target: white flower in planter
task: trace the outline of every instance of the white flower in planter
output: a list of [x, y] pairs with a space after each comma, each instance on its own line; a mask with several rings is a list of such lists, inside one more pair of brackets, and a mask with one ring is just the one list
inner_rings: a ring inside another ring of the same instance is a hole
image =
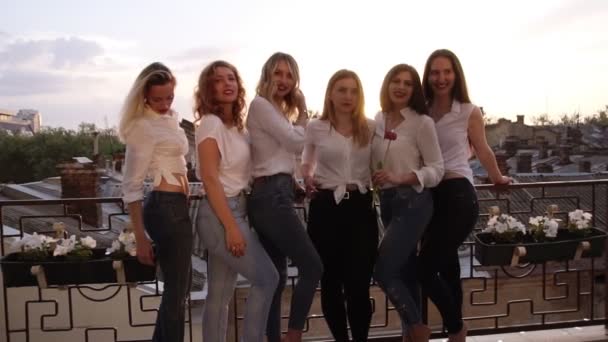
[[95, 248], [97, 244], [96, 242], [97, 241], [92, 238], [88, 236], [84, 238], [81, 238], [80, 240], [80, 244], [85, 247], [88, 248]]
[[487, 227], [482, 231], [488, 233], [492, 233], [495, 239], [499, 242], [516, 242], [518, 236], [524, 235], [526, 234], [526, 230], [524, 225], [514, 217], [504, 214], [492, 216], [487, 223]]
[[587, 229], [591, 227], [592, 214], [579, 209], [577, 209], [568, 213], [569, 221], [569, 227], [572, 231], [572, 229]]
[[113, 254], [117, 255], [125, 253], [131, 256], [136, 256], [136, 242], [134, 233], [130, 229], [126, 229], [122, 232], [121, 232], [117, 240], [114, 240], [111, 247], [107, 249], [107, 254]]
[[551, 239], [556, 237], [558, 232], [559, 224], [560, 219], [551, 218], [547, 216], [539, 216], [535, 217], [531, 217], [529, 220], [530, 228], [529, 234], [533, 236], [536, 241], [542, 241], [548, 238]]
[[57, 241], [57, 244], [53, 252], [53, 256], [59, 256], [66, 255], [70, 252], [73, 251], [76, 245], [76, 237], [75, 235], [71, 235], [69, 239], [61, 239]]

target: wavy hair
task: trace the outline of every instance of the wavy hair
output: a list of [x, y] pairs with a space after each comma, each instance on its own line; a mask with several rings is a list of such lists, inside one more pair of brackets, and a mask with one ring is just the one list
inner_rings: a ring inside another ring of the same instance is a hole
[[[298, 64], [292, 56], [288, 54], [280, 52], [276, 52], [266, 61], [262, 68], [261, 75], [256, 88], [256, 94], [266, 99], [270, 102], [274, 104], [289, 118], [293, 117], [296, 113], [297, 105], [296, 96], [296, 92], [299, 88], [300, 77]], [[281, 103], [275, 103], [273, 96], [272, 76], [280, 61], [285, 61], [289, 68], [295, 83], [293, 88]]]
[[393, 103], [390, 98], [389, 90], [389, 86], [393, 78], [398, 74], [402, 72], [408, 72], [411, 76], [413, 84], [413, 90], [409, 100], [407, 106], [414, 110], [419, 114], [428, 114], [428, 110], [423, 92], [419, 75], [413, 66], [406, 64], [398, 64], [391, 68], [384, 78], [380, 92], [380, 102], [382, 111], [386, 113], [395, 110]]
[[320, 120], [328, 120], [333, 128], [336, 126], [337, 122], [335, 110], [333, 103], [331, 100], [331, 93], [336, 83], [343, 79], [352, 79], [356, 82], [358, 94], [357, 101], [351, 120], [353, 128], [353, 139], [360, 147], [364, 147], [370, 140], [370, 133], [366, 117], [364, 113], [364, 104], [365, 104], [363, 88], [360, 79], [356, 73], [350, 70], [342, 69], [333, 74], [328, 83], [325, 95], [324, 105]]
[[126, 98], [120, 112], [120, 122], [118, 131], [119, 139], [124, 143], [126, 143], [130, 130], [135, 120], [144, 116], [146, 104], [146, 98], [149, 91], [152, 86], [163, 85], [170, 83], [176, 84], [176, 80], [170, 69], [160, 62], [154, 62], [143, 69], [137, 77]]
[[434, 94], [429, 82], [431, 64], [436, 58], [441, 57], [447, 58], [451, 62], [455, 77], [455, 82], [451, 94], [452, 98], [462, 103], [471, 103], [468, 92], [464, 71], [458, 58], [452, 51], [445, 49], [439, 49], [430, 54], [426, 62], [423, 78], [423, 89], [426, 100], [429, 105], [433, 102]]
[[[245, 111], [246, 106], [245, 97], [245, 89], [239, 73], [235, 66], [223, 60], [217, 60], [206, 66], [202, 71], [199, 77], [197, 86], [194, 93], [194, 111], [195, 121], [199, 121], [203, 115], [214, 114], [222, 119], [222, 114], [231, 114], [233, 118], [233, 123], [240, 132], [244, 129]], [[233, 72], [237, 81], [237, 99], [233, 102], [231, 113], [223, 113], [223, 107], [216, 99], [214, 87], [214, 77], [218, 68], [222, 67], [227, 68]]]

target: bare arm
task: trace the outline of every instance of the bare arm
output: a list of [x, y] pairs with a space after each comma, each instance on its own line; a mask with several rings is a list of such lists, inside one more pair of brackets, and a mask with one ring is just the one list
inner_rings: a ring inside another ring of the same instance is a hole
[[477, 157], [482, 165], [487, 171], [491, 181], [495, 184], [507, 184], [511, 182], [510, 178], [502, 175], [498, 167], [495, 156], [492, 150], [489, 146], [486, 139], [483, 118], [479, 108], [475, 107], [469, 119], [468, 130], [468, 136], [475, 150]]

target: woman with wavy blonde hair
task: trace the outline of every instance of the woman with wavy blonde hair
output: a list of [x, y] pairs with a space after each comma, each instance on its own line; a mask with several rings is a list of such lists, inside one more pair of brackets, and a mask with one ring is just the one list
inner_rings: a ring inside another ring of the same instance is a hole
[[[298, 281], [293, 290], [287, 334], [284, 341], [291, 342], [300, 341], [306, 320], [322, 271], [322, 263], [294, 208], [296, 182], [294, 178], [296, 154], [300, 154], [303, 148], [305, 127], [308, 121], [305, 99], [299, 88], [299, 71], [294, 59], [289, 55], [282, 53], [274, 53], [264, 65], [258, 85], [257, 94], [250, 105], [246, 124], [251, 137], [252, 158], [254, 182], [249, 200], [249, 221], [258, 234], [266, 250], [277, 268], [280, 278], [270, 311], [266, 333], [269, 342], [278, 342], [281, 338], [281, 297], [287, 276], [287, 257], [298, 267]], [[297, 112], [297, 119], [292, 124], [291, 119]]]
[[321, 303], [325, 319], [335, 340], [339, 342], [349, 342], [347, 320], [350, 326], [353, 341], [367, 341], [372, 312], [369, 296], [369, 286], [375, 261], [378, 239], [378, 228], [372, 202], [370, 166], [371, 162], [371, 136], [374, 130], [374, 121], [366, 118], [364, 112], [364, 94], [360, 79], [352, 70], [340, 70], [331, 77], [327, 87], [322, 117], [311, 121], [306, 128], [306, 140], [302, 160], [302, 172], [307, 191], [311, 198], [308, 223], [308, 232], [323, 262], [324, 271], [321, 281]]
[[198, 174], [203, 184], [203, 198], [199, 208], [197, 229], [209, 254], [207, 262], [208, 292], [203, 314], [203, 340], [223, 342], [226, 337], [230, 301], [233, 295], [238, 273], [246, 278], [251, 285], [246, 303], [242, 342], [262, 342], [269, 310], [278, 281], [278, 273], [257, 237], [251, 230], [246, 219], [247, 212], [245, 198], [245, 193], [251, 178], [249, 137], [243, 126], [245, 106], [245, 91], [237, 69], [226, 61], [214, 61], [201, 72], [195, 96], [195, 116], [198, 122], [196, 141], [199, 160]]
[[[125, 164], [122, 189], [136, 237], [137, 258], [142, 264], [154, 265], [156, 261], [160, 266], [164, 281], [163, 293], [152, 340], [156, 342], [182, 341], [184, 334], [185, 304], [189, 288], [191, 271], [192, 229], [188, 208], [188, 190], [186, 162], [184, 156], [188, 151], [188, 144], [184, 131], [178, 126], [178, 115], [171, 108], [174, 97], [175, 78], [167, 67], [160, 63], [153, 63], [142, 70], [134, 83], [122, 109], [119, 136], [126, 144]], [[147, 195], [142, 209], [144, 180], [149, 175], [153, 180], [153, 191]], [[154, 241], [154, 249], [146, 233]]]

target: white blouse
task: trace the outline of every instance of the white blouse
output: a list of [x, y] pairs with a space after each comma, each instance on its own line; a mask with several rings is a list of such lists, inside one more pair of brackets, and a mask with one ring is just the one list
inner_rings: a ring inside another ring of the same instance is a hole
[[[334, 198], [337, 204], [344, 198], [347, 184], [356, 184], [361, 193], [366, 193], [371, 182], [370, 166], [371, 158], [371, 144], [369, 143], [362, 147], [351, 137], [345, 137], [334, 129], [328, 120], [311, 120], [306, 128], [304, 149], [302, 157], [302, 164], [309, 164], [314, 172], [314, 179], [322, 189], [334, 189]], [[367, 120], [371, 138], [375, 125], [373, 120]]]
[[[224, 190], [226, 197], [232, 197], [237, 196], [241, 191], [248, 187], [251, 176], [251, 158], [249, 140], [246, 131], [239, 132], [237, 127], [227, 128], [219, 117], [213, 114], [203, 115], [196, 130], [196, 146], [207, 139], [214, 139], [217, 143], [221, 158], [219, 166], [219, 178]], [[196, 172], [199, 179], [201, 179], [199, 167]], [[204, 194], [204, 188], [200, 189]]]
[[[428, 115], [421, 115], [408, 107], [400, 111], [404, 119], [393, 131], [396, 135], [396, 140], [385, 139], [385, 113], [380, 112], [375, 116], [376, 127], [372, 145], [372, 167], [377, 170], [380, 161], [383, 169], [399, 174], [414, 172], [420, 184], [412, 187], [419, 193], [425, 188], [435, 187], [441, 180], [444, 173], [444, 165], [433, 120]], [[382, 188], [388, 188], [396, 186], [395, 184], [385, 184]]]
[[250, 135], [252, 151], [253, 177], [268, 176], [280, 173], [294, 174], [295, 166], [295, 155], [301, 153], [304, 145], [304, 128], [299, 126], [295, 126], [272, 104], [266, 99], [260, 96], [256, 96], [252, 101], [249, 108], [246, 125]]
[[136, 120], [130, 128], [126, 136], [126, 150], [122, 189], [124, 203], [130, 203], [143, 199], [144, 180], [148, 177], [152, 177], [154, 186], [158, 186], [163, 178], [168, 183], [177, 186], [184, 185], [172, 174], [176, 173], [185, 175], [187, 171], [185, 157], [189, 147], [187, 139], [183, 130], [178, 124], [178, 114], [173, 111], [161, 115], [147, 108], [143, 117]]
[[473, 185], [474, 183], [472, 170], [469, 164], [469, 160], [471, 156], [471, 149], [468, 137], [468, 127], [470, 115], [475, 107], [472, 103], [461, 103], [454, 100], [451, 107], [451, 110], [442, 117], [435, 124], [439, 142], [445, 165], [445, 170], [459, 174], [467, 178]]

